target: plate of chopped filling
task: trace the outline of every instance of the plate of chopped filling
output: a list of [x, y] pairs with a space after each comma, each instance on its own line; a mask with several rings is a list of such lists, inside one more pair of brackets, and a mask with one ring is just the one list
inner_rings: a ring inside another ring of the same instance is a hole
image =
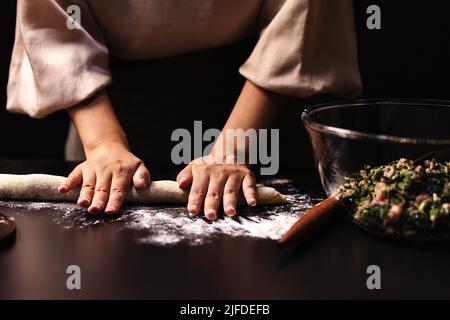
[[431, 241], [448, 240], [450, 236], [450, 162], [439, 162], [433, 159], [418, 162], [402, 158], [387, 164], [375, 167], [368, 166], [352, 176], [345, 178], [345, 182], [338, 190], [336, 195], [350, 214], [351, 219], [359, 226], [368, 231], [378, 234], [415, 241]]

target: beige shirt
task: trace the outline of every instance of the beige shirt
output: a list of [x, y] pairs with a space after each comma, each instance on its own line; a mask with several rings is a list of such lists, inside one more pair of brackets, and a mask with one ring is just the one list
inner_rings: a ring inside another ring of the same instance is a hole
[[[303, 97], [322, 92], [332, 93], [347, 97], [358, 95], [362, 87], [357, 62], [356, 44], [351, 0], [136, 0], [17, 0], [16, 34], [9, 75], [7, 109], [13, 112], [25, 113], [36, 118], [44, 117], [53, 112], [76, 105], [110, 83], [111, 75], [108, 66], [108, 55], [129, 59], [152, 59], [172, 56], [204, 49], [222, 46], [244, 39], [254, 34], [259, 34], [259, 40], [251, 54], [239, 70], [242, 75], [254, 83], [266, 89], [288, 95]], [[76, 3], [81, 9], [81, 29], [68, 29], [67, 24], [67, 7]]]

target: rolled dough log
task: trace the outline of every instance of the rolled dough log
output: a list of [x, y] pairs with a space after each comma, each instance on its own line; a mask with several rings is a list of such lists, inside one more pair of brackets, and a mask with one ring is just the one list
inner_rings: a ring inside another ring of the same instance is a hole
[[[76, 202], [79, 194], [79, 188], [67, 193], [60, 193], [57, 188], [65, 181], [66, 177], [42, 174], [15, 175], [11, 174], [0, 174], [0, 199], [35, 200]], [[187, 204], [188, 196], [189, 192], [179, 188], [176, 181], [162, 180], [160, 181], [153, 181], [148, 188], [141, 190], [137, 190], [133, 188], [129, 191], [126, 200], [127, 203], [156, 204]], [[287, 202], [286, 197], [273, 188], [262, 186], [257, 186], [257, 205], [269, 205], [282, 204]], [[239, 200], [240, 205], [245, 203], [242, 193]]]

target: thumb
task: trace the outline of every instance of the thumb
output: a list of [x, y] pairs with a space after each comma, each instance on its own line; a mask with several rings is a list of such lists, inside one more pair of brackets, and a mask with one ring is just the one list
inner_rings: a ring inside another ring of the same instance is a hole
[[147, 187], [150, 183], [151, 182], [151, 178], [150, 174], [148, 170], [142, 162], [138, 168], [133, 176], [133, 185], [134, 185], [136, 189], [143, 189]]
[[192, 168], [190, 164], [189, 164], [179, 173], [176, 179], [178, 183], [180, 189], [185, 189], [191, 185], [193, 179], [192, 172]]

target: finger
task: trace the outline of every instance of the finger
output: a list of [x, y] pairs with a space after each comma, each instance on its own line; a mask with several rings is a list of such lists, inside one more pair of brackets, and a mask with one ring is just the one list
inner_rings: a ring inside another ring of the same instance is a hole
[[207, 189], [208, 189], [209, 177], [206, 173], [200, 172], [193, 176], [193, 180], [191, 189], [189, 195], [188, 204], [187, 208], [190, 214], [195, 215], [199, 215], [201, 207], [205, 197]]
[[143, 189], [147, 187], [150, 183], [151, 181], [151, 177], [149, 172], [145, 165], [142, 162], [136, 171], [133, 176], [133, 185], [134, 185], [136, 189]]
[[239, 193], [243, 178], [237, 175], [231, 175], [228, 179], [225, 185], [223, 199], [223, 206], [225, 214], [229, 216], [233, 216], [236, 215], [237, 211], [236, 209], [238, 198]]
[[226, 177], [222, 176], [211, 176], [210, 179], [207, 194], [205, 198], [205, 203], [204, 208], [205, 216], [210, 220], [215, 220], [217, 217], [217, 211], [221, 203], [222, 199], [223, 192], [226, 181]]
[[100, 176], [98, 174], [96, 182], [94, 196], [92, 202], [88, 210], [89, 213], [94, 214], [98, 213], [104, 210], [106, 204], [109, 197], [109, 195], [111, 184], [112, 174], [104, 174]]
[[59, 192], [65, 193], [79, 186], [83, 180], [82, 170], [81, 170], [80, 166], [78, 166], [74, 168], [74, 169], [69, 175], [65, 181], [58, 189]]
[[96, 180], [96, 177], [94, 171], [86, 169], [85, 168], [82, 172], [83, 180], [78, 201], [78, 205], [85, 207], [89, 206], [92, 200], [94, 192]]
[[243, 182], [243, 193], [248, 205], [253, 206], [257, 205], [256, 204], [256, 180], [254, 175], [250, 170], [245, 176]]
[[180, 188], [183, 189], [187, 188], [188, 187], [192, 184], [193, 179], [192, 170], [192, 166], [189, 164], [178, 174], [176, 179]]
[[104, 211], [108, 215], [112, 215], [117, 213], [122, 205], [124, 201], [126, 196], [132, 179], [131, 176], [127, 175], [114, 174], [112, 178], [111, 187], [107, 204]]

